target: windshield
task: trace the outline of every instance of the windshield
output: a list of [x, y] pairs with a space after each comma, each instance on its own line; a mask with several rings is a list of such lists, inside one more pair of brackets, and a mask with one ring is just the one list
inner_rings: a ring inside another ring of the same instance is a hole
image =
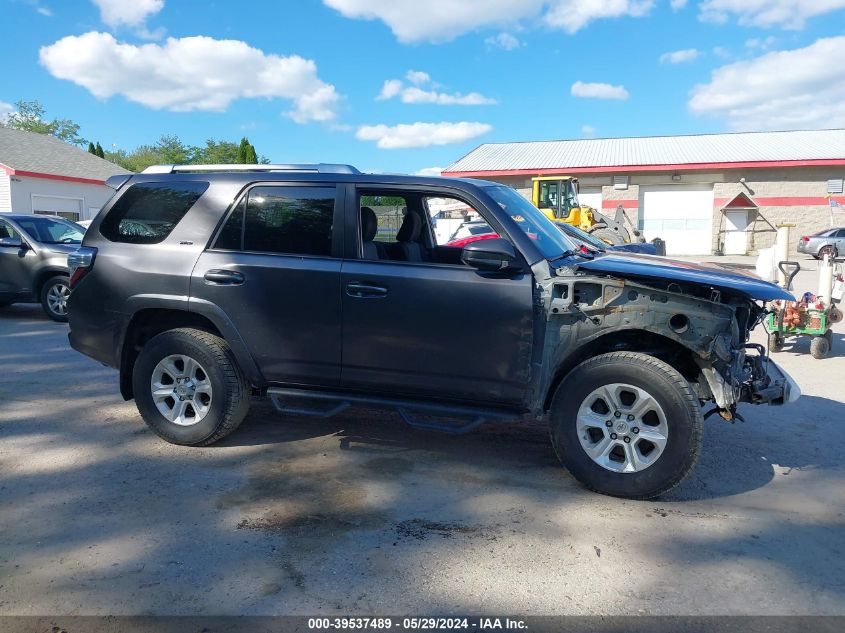
[[17, 219], [17, 223], [29, 238], [41, 243], [50, 244], [81, 244], [85, 229], [69, 221], [56, 218], [34, 216], [30, 218]]
[[578, 249], [577, 245], [560, 231], [545, 215], [525, 198], [514, 190], [505, 186], [491, 186], [484, 189], [517, 223], [532, 239], [537, 247], [545, 258], [550, 260], [558, 258]]
[[569, 237], [584, 244], [594, 250], [604, 251], [607, 249], [608, 245], [597, 238], [582, 230], [574, 226], [562, 223], [555, 223], [557, 227]]

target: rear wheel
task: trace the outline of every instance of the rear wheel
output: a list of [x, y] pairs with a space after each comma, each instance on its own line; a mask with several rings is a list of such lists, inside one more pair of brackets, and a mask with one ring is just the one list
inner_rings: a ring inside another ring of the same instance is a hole
[[616, 246], [624, 244], [624, 241], [618, 233], [608, 228], [599, 228], [590, 232], [590, 234], [608, 244], [612, 246]]
[[683, 480], [696, 462], [701, 447], [702, 421], [699, 404], [686, 379], [669, 365], [647, 354], [628, 352], [616, 352], [598, 356], [584, 362], [569, 373], [558, 387], [551, 409], [551, 435], [554, 448], [559, 458], [577, 480], [594, 491], [609, 495], [635, 499], [650, 499], [667, 492]]
[[784, 340], [782, 335], [776, 332], [771, 332], [768, 336], [768, 345], [770, 353], [776, 353], [781, 352], [783, 348]]
[[59, 322], [66, 322], [68, 319], [67, 302], [70, 294], [70, 289], [68, 283], [68, 278], [63, 276], [55, 276], [48, 280], [42, 288], [40, 297], [42, 306], [47, 315], [53, 320]]
[[208, 445], [230, 434], [240, 425], [249, 408], [249, 386], [227, 343], [219, 337], [203, 331], [184, 328], [167, 331], [158, 335], [145, 344], [138, 357], [133, 370], [133, 386], [137, 408], [148, 426], [163, 439], [174, 444], [198, 446]]
[[831, 259], [836, 258], [838, 255], [837, 249], [832, 245], [825, 245], [820, 249], [818, 254], [818, 258], [821, 259], [826, 255]]

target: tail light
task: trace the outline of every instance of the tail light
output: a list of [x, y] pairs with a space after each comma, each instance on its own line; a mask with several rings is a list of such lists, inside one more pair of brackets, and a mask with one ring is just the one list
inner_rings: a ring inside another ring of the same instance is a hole
[[802, 238], [801, 236], [801, 241], [804, 242], [809, 242], [810, 238], [807, 236], [803, 236]]
[[67, 262], [70, 276], [69, 286], [72, 290], [79, 282], [93, 267], [97, 249], [89, 247], [80, 247], [75, 251], [68, 254]]

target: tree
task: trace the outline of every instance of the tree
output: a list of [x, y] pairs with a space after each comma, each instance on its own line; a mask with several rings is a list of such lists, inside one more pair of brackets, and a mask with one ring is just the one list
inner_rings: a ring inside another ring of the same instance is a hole
[[96, 149], [92, 142], [88, 142], [88, 153], [92, 154], [97, 155]]
[[240, 164], [247, 164], [247, 155], [248, 151], [249, 143], [246, 137], [242, 137], [238, 150], [235, 163]]
[[51, 135], [72, 145], [84, 145], [86, 140], [79, 135], [80, 125], [68, 119], [54, 119], [49, 121], [45, 119], [46, 110], [37, 100], [31, 101], [21, 100], [15, 103], [16, 111], [9, 115], [3, 125], [8, 128], [13, 129]]
[[235, 143], [221, 140], [207, 139], [205, 148], [197, 148], [192, 162], [195, 164], [232, 164], [238, 162], [239, 145]]
[[245, 164], [258, 164], [258, 158], [254, 146], [249, 142], [246, 153], [246, 157]]
[[105, 158], [104, 150], [103, 149], [99, 142], [97, 142], [96, 145], [95, 149], [95, 153], [98, 157], [103, 158]]

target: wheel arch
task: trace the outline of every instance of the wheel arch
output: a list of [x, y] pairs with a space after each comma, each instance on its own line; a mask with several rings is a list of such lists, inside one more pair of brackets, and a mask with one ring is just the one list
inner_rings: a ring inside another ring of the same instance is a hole
[[169, 307], [145, 307], [134, 311], [123, 330], [123, 338], [118, 345], [120, 352], [119, 370], [120, 374], [120, 391], [125, 400], [133, 399], [132, 372], [139, 353], [144, 344], [155, 336], [166, 331], [179, 328], [192, 328], [207, 332], [221, 338], [227, 342], [244, 374], [254, 387], [261, 388], [265, 387], [265, 382], [254, 360], [232, 324], [224, 315], [202, 313], [187, 309], [177, 309]]
[[556, 390], [565, 377], [576, 367], [590, 358], [607, 353], [619, 351], [639, 352], [651, 355], [672, 365], [689, 381], [697, 381], [701, 371], [695, 360], [695, 352], [674, 340], [651, 331], [640, 329], [625, 329], [608, 332], [587, 341], [566, 355], [557, 365], [544, 393], [541, 412], [544, 413], [549, 411]]
[[54, 267], [48, 267], [37, 272], [33, 280], [33, 296], [40, 300], [41, 293], [44, 286], [48, 280], [56, 276], [69, 277], [69, 272], [65, 269]]

